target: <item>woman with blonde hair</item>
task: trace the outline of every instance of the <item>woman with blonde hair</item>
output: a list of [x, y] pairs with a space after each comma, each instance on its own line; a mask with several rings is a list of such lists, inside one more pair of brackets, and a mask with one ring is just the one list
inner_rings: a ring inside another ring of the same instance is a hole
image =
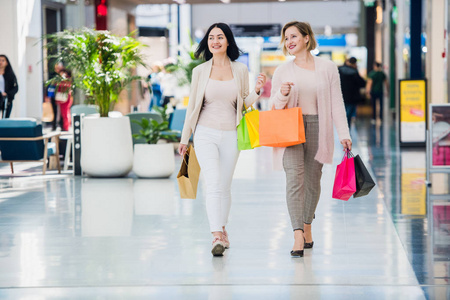
[[265, 85], [266, 78], [264, 74], [259, 74], [254, 90], [249, 92], [249, 73], [246, 65], [236, 61], [241, 52], [237, 46], [231, 30], [227, 24], [221, 23], [216, 23], [210, 26], [199, 45], [195, 54], [197, 58], [202, 57], [207, 61], [194, 68], [192, 76], [191, 91], [179, 148], [179, 153], [184, 156], [190, 136], [194, 133], [194, 142], [195, 150], [201, 169], [206, 189], [206, 208], [211, 232], [213, 236], [212, 255], [221, 257], [230, 244], [227, 231], [225, 230], [231, 206], [231, 182], [239, 154], [237, 143], [237, 126], [240, 122], [244, 105], [250, 106], [258, 99], [261, 88]]
[[334, 145], [333, 128], [334, 124], [344, 149], [351, 149], [352, 144], [347, 123], [345, 110], [340, 85], [340, 79], [337, 67], [333, 62], [312, 55], [311, 51], [315, 49], [317, 45], [311, 26], [304, 22], [293, 21], [286, 24], [282, 28], [280, 44], [285, 55], [289, 54], [296, 58], [281, 65], [275, 70], [272, 81], [271, 105], [278, 109], [301, 107], [303, 115], [306, 143], [283, 148], [274, 148], [274, 164], [277, 168], [282, 165], [286, 174], [286, 195], [288, 209], [294, 233], [294, 245], [291, 252], [291, 257], [303, 257], [304, 248], [312, 248], [314, 243], [312, 238], [311, 225], [320, 196], [322, 169], [324, 163], [332, 164]]

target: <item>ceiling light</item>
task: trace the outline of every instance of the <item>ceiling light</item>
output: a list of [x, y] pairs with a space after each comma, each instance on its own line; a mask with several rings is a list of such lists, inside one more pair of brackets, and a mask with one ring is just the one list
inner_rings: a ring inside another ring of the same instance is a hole
[[280, 2], [285, 2], [287, 0], [277, 0]]
[[229, 4], [231, 1], [232, 0], [221, 0], [222, 3]]

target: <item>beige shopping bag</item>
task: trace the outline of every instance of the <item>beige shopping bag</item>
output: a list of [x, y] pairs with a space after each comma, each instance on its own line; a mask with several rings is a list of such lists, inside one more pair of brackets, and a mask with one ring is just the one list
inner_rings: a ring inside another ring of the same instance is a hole
[[43, 102], [43, 108], [42, 121], [45, 122], [52, 122], [54, 118], [53, 108], [52, 107], [50, 102]]
[[177, 178], [180, 194], [181, 199], [196, 199], [198, 182], [200, 173], [200, 167], [193, 146], [190, 146], [184, 155], [183, 160], [181, 164], [180, 170], [177, 176]]

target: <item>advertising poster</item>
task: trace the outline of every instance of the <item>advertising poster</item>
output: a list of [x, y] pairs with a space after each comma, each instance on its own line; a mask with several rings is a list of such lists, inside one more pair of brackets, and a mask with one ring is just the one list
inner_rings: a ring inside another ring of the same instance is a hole
[[416, 145], [425, 145], [426, 141], [426, 80], [420, 79], [422, 80], [400, 80], [400, 87], [399, 91], [400, 95], [399, 99], [400, 103], [399, 107], [400, 111], [400, 143], [403, 145], [407, 144]]
[[431, 120], [430, 125], [432, 148], [432, 163], [433, 167], [440, 166], [444, 167], [450, 165], [450, 105], [448, 104], [430, 104], [431, 114]]

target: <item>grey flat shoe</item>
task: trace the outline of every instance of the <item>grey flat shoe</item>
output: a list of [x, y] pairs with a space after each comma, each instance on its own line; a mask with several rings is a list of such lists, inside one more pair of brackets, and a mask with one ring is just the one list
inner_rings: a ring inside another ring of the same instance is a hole
[[214, 256], [223, 256], [224, 250], [225, 252], [225, 247], [222, 240], [220, 238], [216, 237], [213, 241], [213, 246], [211, 252], [213, 255]]

